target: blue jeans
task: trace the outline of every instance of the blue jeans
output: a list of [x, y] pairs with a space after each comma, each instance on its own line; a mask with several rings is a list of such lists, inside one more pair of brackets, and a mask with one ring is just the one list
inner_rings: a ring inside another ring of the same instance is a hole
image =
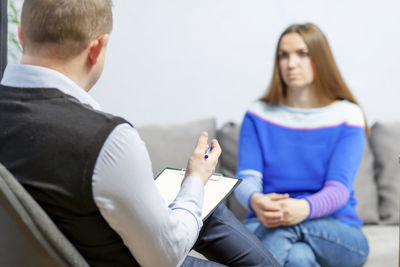
[[206, 261], [188, 256], [183, 263], [182, 266], [194, 267], [201, 266], [258, 266], [262, 267], [271, 266], [275, 267], [280, 266], [278, 263], [255, 235], [250, 232], [242, 223], [238, 221], [229, 209], [225, 205], [221, 204], [205, 222], [200, 233], [197, 241], [193, 248], [207, 257], [211, 261]]
[[267, 228], [259, 222], [258, 218], [251, 218], [246, 220], [245, 224], [248, 229], [256, 235], [273, 255], [278, 262], [284, 266], [322, 266], [326, 267], [331, 266], [362, 266], [366, 260], [369, 252], [368, 241], [359, 227], [347, 225], [334, 218], [328, 217], [323, 218], [314, 219], [303, 222], [297, 225], [287, 227], [283, 226], [276, 228]]

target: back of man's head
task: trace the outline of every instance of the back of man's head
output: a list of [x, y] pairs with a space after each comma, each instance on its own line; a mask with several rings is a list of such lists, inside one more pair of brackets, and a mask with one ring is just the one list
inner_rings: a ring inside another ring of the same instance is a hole
[[71, 58], [84, 50], [92, 40], [103, 34], [110, 33], [112, 29], [112, 0], [25, 0], [22, 9], [21, 21], [23, 40], [23, 46], [24, 54], [29, 54], [46, 53], [46, 55], [63, 59]]

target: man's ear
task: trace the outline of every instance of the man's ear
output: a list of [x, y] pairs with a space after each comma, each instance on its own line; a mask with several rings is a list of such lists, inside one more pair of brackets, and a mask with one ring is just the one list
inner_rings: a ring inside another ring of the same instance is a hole
[[91, 42], [89, 46], [89, 52], [88, 56], [89, 62], [91, 65], [95, 65], [103, 49], [105, 49], [106, 46], [109, 38], [109, 34], [105, 34], [101, 35]]
[[23, 35], [22, 26], [20, 23], [18, 26], [18, 36], [19, 42], [21, 46], [22, 48], [23, 46]]

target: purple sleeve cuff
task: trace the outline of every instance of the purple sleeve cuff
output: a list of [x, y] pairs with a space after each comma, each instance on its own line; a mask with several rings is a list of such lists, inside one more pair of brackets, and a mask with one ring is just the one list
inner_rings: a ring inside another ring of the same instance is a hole
[[327, 181], [324, 185], [322, 189], [316, 193], [305, 198], [309, 202], [310, 206], [310, 213], [306, 220], [309, 219], [323, 217], [329, 215], [333, 213], [342, 207], [348, 201], [350, 194], [348, 188], [343, 184], [337, 181]]

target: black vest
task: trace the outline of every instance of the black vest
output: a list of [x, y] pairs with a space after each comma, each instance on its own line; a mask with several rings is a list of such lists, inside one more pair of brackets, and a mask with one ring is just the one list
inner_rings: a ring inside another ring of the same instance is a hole
[[127, 123], [124, 119], [97, 111], [56, 89], [28, 88], [16, 88], [4, 86], [0, 86], [0, 161], [18, 180], [48, 214], [59, 228], [81, 253], [91, 266], [139, 266], [116, 232], [112, 230], [103, 218], [94, 202], [92, 190], [92, 176], [97, 157], [107, 137], [116, 126], [122, 123]]

